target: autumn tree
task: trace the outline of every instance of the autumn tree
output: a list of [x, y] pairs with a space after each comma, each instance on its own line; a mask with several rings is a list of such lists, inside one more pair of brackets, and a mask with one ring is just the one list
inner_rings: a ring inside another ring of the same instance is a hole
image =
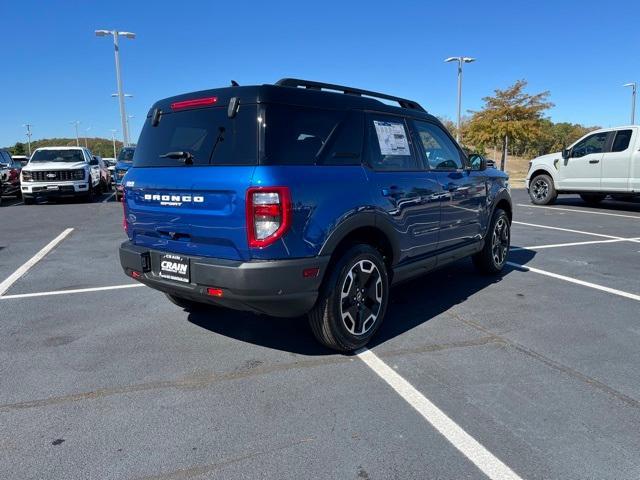
[[518, 80], [511, 86], [503, 90], [495, 89], [495, 95], [483, 98], [484, 105], [482, 110], [474, 112], [465, 131], [465, 140], [478, 148], [489, 146], [502, 149], [501, 168], [504, 170], [508, 144], [523, 145], [534, 143], [544, 135], [543, 128], [543, 112], [554, 105], [548, 101], [549, 92], [547, 91], [532, 95], [525, 92], [527, 84], [526, 80]]

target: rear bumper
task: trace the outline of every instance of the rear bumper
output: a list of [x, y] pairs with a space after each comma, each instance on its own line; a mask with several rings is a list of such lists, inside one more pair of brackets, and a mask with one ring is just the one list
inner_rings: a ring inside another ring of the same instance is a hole
[[[255, 261], [247, 262], [180, 255], [189, 259], [190, 267], [190, 283], [183, 283], [162, 279], [155, 273], [162, 251], [137, 246], [128, 241], [121, 245], [119, 251], [121, 265], [127, 275], [132, 276], [134, 271], [140, 273], [136, 279], [154, 289], [199, 302], [218, 305], [238, 310], [251, 311], [279, 317], [294, 317], [306, 314], [315, 304], [322, 279], [330, 257], [315, 257], [289, 260]], [[319, 267], [319, 274], [312, 278], [303, 278], [303, 270]], [[213, 297], [208, 295], [206, 290], [211, 287], [222, 289], [223, 293], [222, 297]]]

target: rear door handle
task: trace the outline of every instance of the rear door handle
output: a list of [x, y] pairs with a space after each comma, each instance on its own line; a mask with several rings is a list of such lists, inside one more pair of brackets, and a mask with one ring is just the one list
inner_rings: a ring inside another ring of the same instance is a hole
[[596, 164], [600, 162], [601, 161], [596, 159], [594, 160], [590, 160], [589, 163], [592, 164]]

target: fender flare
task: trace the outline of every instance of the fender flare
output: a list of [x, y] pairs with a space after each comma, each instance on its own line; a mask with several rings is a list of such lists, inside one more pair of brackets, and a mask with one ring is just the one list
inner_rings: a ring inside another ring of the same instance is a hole
[[558, 186], [557, 171], [555, 172], [547, 165], [539, 165], [531, 167], [532, 173], [529, 177], [529, 183], [534, 178], [533, 174], [538, 172], [543, 171], [550, 176], [557, 191]]
[[351, 233], [359, 228], [368, 227], [380, 230], [387, 238], [391, 246], [393, 256], [391, 264], [395, 265], [398, 261], [400, 250], [399, 242], [397, 233], [388, 220], [384, 219], [383, 215], [377, 212], [369, 210], [356, 213], [349, 216], [340, 221], [334, 229], [329, 233], [318, 254], [319, 256], [332, 255], [338, 245]]

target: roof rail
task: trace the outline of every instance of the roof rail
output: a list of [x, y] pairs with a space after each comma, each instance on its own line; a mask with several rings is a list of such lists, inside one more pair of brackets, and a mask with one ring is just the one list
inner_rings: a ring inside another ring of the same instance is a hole
[[351, 95], [361, 96], [363, 95], [376, 98], [389, 100], [397, 102], [403, 108], [416, 110], [426, 112], [426, 110], [418, 103], [414, 101], [381, 93], [345, 86], [320, 82], [291, 78], [282, 78], [274, 84], [278, 86], [297, 87], [303, 87], [307, 89], [318, 90], [332, 90]]

